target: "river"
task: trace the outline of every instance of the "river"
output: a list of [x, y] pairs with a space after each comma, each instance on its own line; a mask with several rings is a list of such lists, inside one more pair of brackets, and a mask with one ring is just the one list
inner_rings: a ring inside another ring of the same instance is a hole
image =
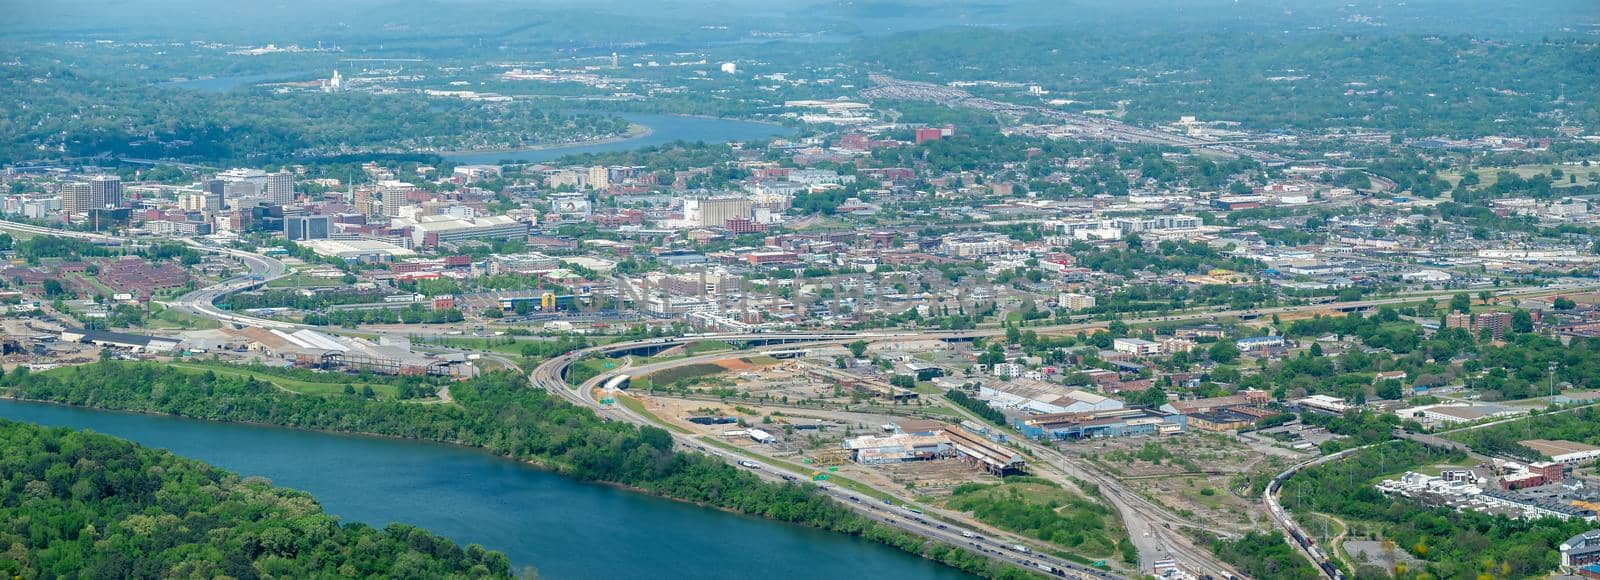
[[656, 114], [592, 112], [592, 114], [620, 116], [633, 123], [649, 127], [652, 133], [638, 137], [590, 144], [495, 152], [474, 152], [444, 155], [446, 159], [459, 164], [491, 164], [506, 160], [521, 162], [541, 162], [553, 160], [568, 155], [622, 151], [669, 143], [674, 141], [718, 143], [759, 140], [793, 135], [793, 129], [785, 126], [740, 120], [693, 116]]
[[312, 493], [328, 513], [380, 527], [395, 521], [417, 525], [461, 543], [477, 543], [509, 555], [514, 569], [533, 565], [544, 579], [628, 579], [693, 577], [698, 579], [791, 578], [955, 579], [968, 577], [948, 567], [885, 546], [852, 537], [665, 500], [609, 486], [581, 482], [472, 449], [424, 442], [326, 433], [0, 400], [0, 418], [91, 430], [164, 449], [247, 476], [264, 476], [279, 485]]

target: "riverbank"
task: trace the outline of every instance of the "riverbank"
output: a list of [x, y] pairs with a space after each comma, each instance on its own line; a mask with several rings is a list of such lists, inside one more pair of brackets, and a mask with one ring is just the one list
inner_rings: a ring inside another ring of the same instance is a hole
[[589, 140], [526, 146], [460, 150], [437, 151], [433, 153], [445, 158], [458, 157], [545, 151], [558, 149], [600, 146], [624, 142], [648, 137], [654, 134], [655, 130], [648, 126], [642, 124], [630, 122], [628, 131], [621, 135]]
[[9, 397], [23, 401], [53, 403], [68, 408], [89, 408], [302, 431], [443, 444], [518, 462], [560, 476], [699, 507], [715, 507], [720, 512], [749, 515], [884, 544], [970, 574], [998, 578], [1014, 577], [1022, 571], [970, 552], [866, 520], [814, 490], [796, 484], [768, 483], [712, 457], [672, 449], [671, 437], [661, 430], [602, 421], [589, 410], [571, 406], [543, 391], [527, 389], [524, 377], [503, 372], [458, 385], [457, 405], [428, 407], [383, 401], [284, 395], [277, 389], [227, 376], [183, 377], [159, 364], [107, 362], [24, 376], [6, 376]]

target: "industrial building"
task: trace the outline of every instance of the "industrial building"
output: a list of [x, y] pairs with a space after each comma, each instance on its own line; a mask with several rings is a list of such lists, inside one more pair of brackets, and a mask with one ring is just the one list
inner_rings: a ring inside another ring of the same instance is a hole
[[1099, 438], [1109, 438], [1151, 434], [1170, 435], [1184, 432], [1187, 428], [1189, 418], [1184, 415], [1140, 407], [1131, 407], [1123, 409], [1077, 413], [1057, 413], [1021, 417], [1015, 420], [1014, 425], [1023, 435], [1036, 440], [1051, 440], [1064, 441]]
[[975, 434], [962, 427], [946, 427], [943, 433], [948, 437], [958, 457], [972, 462], [991, 474], [1000, 475], [1021, 470], [1026, 464], [1020, 455], [982, 435]]
[[471, 240], [494, 239], [525, 239], [529, 231], [529, 224], [507, 216], [489, 216], [474, 218], [456, 218], [448, 216], [424, 216], [413, 222], [406, 220], [397, 220], [397, 225], [410, 225], [412, 235], [413, 247], [424, 248], [433, 248], [443, 244], [451, 244]]
[[154, 353], [169, 352], [177, 348], [181, 341], [175, 339], [84, 329], [68, 329], [61, 332], [59, 339], [65, 342], [72, 342], [92, 344], [103, 347], [121, 348], [137, 352], [149, 352]]
[[349, 262], [389, 262], [397, 258], [414, 256], [414, 251], [381, 241], [360, 239], [352, 240], [311, 239], [303, 241], [301, 245], [309, 248], [318, 255], [340, 259]]
[[372, 372], [382, 374], [454, 376], [469, 377], [475, 374], [475, 367], [461, 355], [427, 356], [411, 352], [409, 343], [403, 340], [395, 341], [385, 338], [376, 342], [354, 337], [330, 335], [310, 330], [288, 331], [251, 327], [238, 330], [224, 330], [234, 336], [250, 350], [289, 362], [300, 367], [351, 372]]
[[1556, 440], [1533, 439], [1518, 442], [1519, 444], [1550, 458], [1552, 462], [1571, 467], [1600, 458], [1600, 447], [1570, 441]]
[[1115, 410], [1123, 408], [1124, 403], [1120, 400], [1081, 390], [1036, 380], [1020, 379], [1014, 381], [980, 386], [978, 397], [1001, 409], [1017, 409], [1037, 413], [1057, 414]]
[[1117, 352], [1138, 356], [1150, 356], [1160, 354], [1162, 349], [1161, 344], [1156, 342], [1135, 338], [1116, 338], [1113, 342], [1113, 350]]
[[951, 455], [952, 447], [949, 438], [942, 434], [924, 435], [897, 433], [892, 435], [876, 436], [863, 436], [845, 440], [844, 447], [856, 462], [868, 465], [943, 458]]

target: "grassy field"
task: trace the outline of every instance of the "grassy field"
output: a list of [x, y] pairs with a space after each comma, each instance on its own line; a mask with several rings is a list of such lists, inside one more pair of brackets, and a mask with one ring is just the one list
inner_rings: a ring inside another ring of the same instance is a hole
[[567, 373], [566, 379], [569, 385], [574, 386], [580, 385], [589, 379], [617, 368], [622, 364], [619, 360], [607, 358], [587, 358], [575, 362], [570, 367]]
[[[1495, 184], [1498, 179], [1498, 174], [1503, 171], [1514, 173], [1525, 179], [1540, 174], [1548, 174], [1555, 168], [1568, 175], [1576, 175], [1576, 183], [1570, 182], [1566, 174], [1552, 183], [1555, 188], [1590, 185], [1595, 182], [1588, 177], [1591, 172], [1600, 172], [1600, 166], [1589, 167], [1545, 164], [1523, 165], [1509, 168], [1503, 167], [1474, 168], [1480, 179], [1480, 187], [1489, 187]], [[1462, 179], [1462, 173], [1454, 171], [1440, 172], [1440, 177], [1454, 186]]]
[[147, 327], [161, 329], [181, 329], [185, 330], [214, 329], [220, 327], [220, 323], [212, 319], [194, 316], [175, 309], [160, 307], [154, 307], [160, 309], [154, 310], [147, 319]]
[[681, 381], [725, 372], [726, 368], [719, 365], [708, 363], [698, 363], [668, 369], [649, 375], [649, 379], [653, 384], [668, 385]]
[[200, 373], [210, 371], [219, 375], [242, 377], [254, 377], [260, 380], [272, 383], [282, 389], [299, 394], [317, 396], [344, 396], [344, 385], [349, 385], [358, 391], [365, 387], [371, 387], [379, 398], [394, 398], [397, 392], [397, 386], [387, 384], [345, 380], [349, 375], [329, 374], [329, 382], [303, 380], [277, 376], [269, 374], [252, 372], [248, 370], [234, 367], [197, 362], [175, 362], [168, 365], [175, 368]]
[[266, 286], [270, 288], [302, 288], [325, 287], [340, 286], [343, 284], [337, 280], [328, 279], [316, 277], [307, 277], [296, 275], [291, 275], [269, 281]]
[[466, 337], [445, 337], [429, 340], [428, 343], [435, 344], [452, 348], [493, 352], [515, 356], [521, 356], [523, 344], [515, 339], [500, 337], [488, 338]]
[[700, 341], [689, 344], [685, 347], [685, 351], [691, 356], [714, 352], [734, 350], [734, 347], [729, 343], [721, 341]]
[[1002, 484], [965, 484], [956, 488], [945, 505], [951, 509], [967, 512], [985, 523], [1032, 538], [1044, 541], [1081, 556], [1100, 558], [1110, 558], [1117, 554], [1118, 542], [1124, 535], [1113, 512], [1105, 506], [1043, 479], [1019, 477], [1009, 478]]

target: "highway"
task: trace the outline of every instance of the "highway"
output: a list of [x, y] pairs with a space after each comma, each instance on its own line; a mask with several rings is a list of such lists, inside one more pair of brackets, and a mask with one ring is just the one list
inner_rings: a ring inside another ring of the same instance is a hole
[[[1120, 577], [1113, 573], [1032, 551], [1025, 553], [1012, 548], [1020, 541], [990, 537], [984, 533], [929, 518], [834, 485], [818, 483], [822, 492], [870, 519], [955, 546], [959, 546], [996, 560], [1034, 570], [1066, 577], [1104, 580]], [[644, 426], [658, 426], [654, 421], [620, 405], [604, 407], [592, 395], [602, 381], [622, 372], [650, 372], [688, 361], [705, 361], [728, 357], [728, 351], [633, 368], [631, 360], [607, 374], [597, 375], [575, 388], [569, 388], [562, 375], [570, 365], [588, 355], [613, 350], [606, 347], [595, 347], [561, 355], [545, 362], [530, 373], [530, 379], [535, 386], [556, 394], [575, 404], [593, 409], [603, 416]], [[680, 447], [706, 453], [748, 470], [769, 481], [806, 481], [810, 473], [791, 471], [783, 466], [702, 442], [691, 436], [668, 430]], [[661, 344], [657, 338], [645, 344]]]
[[[1206, 547], [1197, 545], [1181, 532], [1182, 528], [1194, 527], [1192, 523], [1124, 487], [1115, 478], [1080, 466], [1049, 445], [1019, 440], [1018, 443], [1046, 461], [1039, 473], [1068, 486], [1077, 485], [1070, 478], [1086, 481], [1099, 489], [1101, 496], [1116, 509], [1140, 555], [1140, 570], [1152, 571], [1156, 562], [1169, 559], [1174, 560], [1191, 572], [1221, 578], [1237, 572], [1218, 559]], [[534, 382], [546, 389], [559, 388], [556, 392], [573, 403], [599, 410], [602, 414], [615, 413], [632, 422], [652, 425], [656, 423], [624, 408], [603, 409], [591, 394], [602, 378], [625, 372], [638, 377], [676, 367], [710, 362], [732, 356], [725, 351], [636, 366], [630, 360], [621, 367], [591, 379], [576, 389], [567, 389], [560, 373], [573, 362], [591, 354], [611, 355], [641, 346], [660, 346], [686, 344], [706, 339], [698, 336], [678, 339], [655, 339], [610, 345], [577, 351], [549, 361], [534, 370]], [[847, 334], [820, 333], [801, 336], [785, 335], [790, 338], [811, 340], [810, 346], [835, 345], [860, 339], [870, 341], [927, 339], [937, 335], [910, 333]], [[739, 351], [744, 355], [794, 348], [786, 343]], [[771, 334], [725, 335], [721, 339], [773, 338]], [[964, 409], [954, 404], [949, 407], [963, 413]], [[983, 422], [981, 418], [969, 416], [973, 420]]]
[[[227, 312], [214, 306], [214, 301], [227, 294], [257, 288], [269, 281], [288, 274], [289, 270], [281, 261], [251, 252], [207, 244], [188, 238], [179, 238], [178, 241], [200, 251], [234, 257], [249, 269], [249, 274], [235, 277], [181, 296], [168, 305], [184, 312], [228, 323], [279, 329], [312, 328], [308, 326]], [[99, 243], [114, 243], [123, 244], [136, 243], [134, 239], [95, 233], [63, 230], [9, 221], [0, 220], [0, 228], [34, 234], [73, 238]]]
[[[610, 356], [643, 348], [665, 348], [704, 340], [780, 342], [770, 349], [789, 348], [786, 344], [826, 345], [862, 341], [964, 340], [1004, 335], [1004, 328], [990, 327], [958, 331], [905, 330], [721, 333], [639, 340], [583, 349], [552, 358], [529, 372], [531, 383], [604, 415], [641, 424], [654, 423], [622, 407], [604, 408], [591, 396], [592, 388], [568, 389], [563, 376], [569, 366], [583, 357], [595, 354]], [[1022, 444], [1047, 460], [1047, 465], [1061, 474], [1097, 484], [1105, 498], [1117, 509], [1141, 555], [1142, 569], [1149, 570], [1155, 559], [1175, 558], [1183, 567], [1200, 574], [1225, 577], [1233, 571], [1177, 530], [1192, 524], [1122, 487], [1114, 478], [1077, 466], [1051, 447], [1026, 441]], [[251, 272], [189, 293], [174, 300], [170, 306], [192, 314], [232, 324], [289, 330], [313, 327], [233, 313], [216, 308], [214, 301], [227, 294], [256, 288], [290, 272], [283, 262], [254, 253], [187, 240], [182, 241], [201, 251], [235, 257]], [[1209, 320], [1221, 317], [1252, 316], [1367, 308], [1420, 301], [1424, 298], [1448, 296], [1457, 292], [1448, 290], [1413, 293], [1351, 302], [1188, 313], [1122, 320], [1129, 324]], [[1271, 483], [1263, 498], [1273, 516], [1293, 544], [1294, 525], [1278, 503], [1279, 486], [1297, 470], [1346, 456], [1350, 452], [1319, 458], [1290, 468]], [[72, 237], [102, 243], [133, 244], [131, 239], [101, 234], [60, 230], [0, 220], [0, 227], [29, 233]], [[1571, 285], [1563, 287], [1532, 287], [1498, 290], [1495, 296], [1506, 297], [1595, 289], [1600, 285]], [[1025, 327], [1041, 334], [1062, 334], [1102, 327], [1107, 323], [1089, 321]], [[1039, 564], [1075, 571], [1069, 564], [1006, 550], [984, 553], [1001, 560], [1033, 560], [1025, 564], [1037, 568]], [[670, 361], [640, 369], [649, 372], [679, 365], [727, 357], [725, 352]], [[901, 517], [894, 520], [904, 528], [938, 538], [940, 529], [924, 530], [917, 522]], [[1094, 577], [1105, 576], [1103, 571], [1085, 568], [1076, 572]], [[699, 448], [699, 442], [674, 434], [681, 442]], [[720, 452], [715, 454], [737, 461], [742, 459]], [[954, 542], [965, 547], [971, 543], [963, 538]], [[1309, 546], [1299, 546], [1317, 561]], [[770, 465], [763, 471], [777, 473]]]

